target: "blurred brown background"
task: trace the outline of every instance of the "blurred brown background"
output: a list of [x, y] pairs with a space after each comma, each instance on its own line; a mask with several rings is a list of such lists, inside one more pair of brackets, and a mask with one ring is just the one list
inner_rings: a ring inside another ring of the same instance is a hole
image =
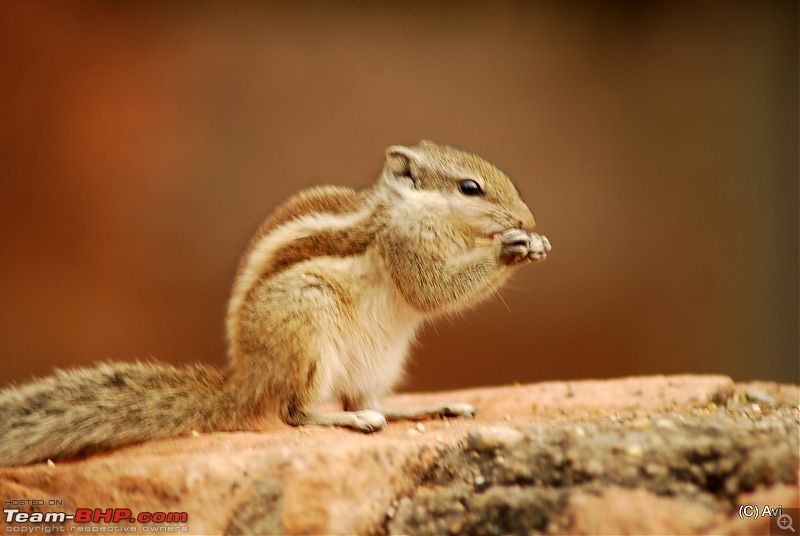
[[546, 263], [522, 269], [500, 299], [426, 329], [414, 354], [405, 389], [418, 390], [561, 379], [686, 372], [731, 374], [734, 378], [798, 382], [798, 5], [797, 1], [428, 3], [48, 2], [7, 0], [0, 5], [0, 386], [75, 364], [151, 357], [175, 363], [196, 360], [224, 364], [223, 315], [236, 260], [258, 221], [292, 193], [314, 184], [366, 185], [378, 176], [385, 146], [427, 138], [476, 150], [506, 170], [516, 181], [554, 247]]

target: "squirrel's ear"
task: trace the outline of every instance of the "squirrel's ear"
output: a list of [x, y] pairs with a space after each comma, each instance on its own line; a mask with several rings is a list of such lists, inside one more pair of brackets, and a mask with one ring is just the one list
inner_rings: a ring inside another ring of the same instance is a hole
[[419, 178], [415, 176], [412, 163], [420, 158], [419, 153], [412, 148], [397, 145], [391, 146], [386, 150], [386, 170], [391, 177], [396, 179], [410, 181], [416, 189], [419, 185]]

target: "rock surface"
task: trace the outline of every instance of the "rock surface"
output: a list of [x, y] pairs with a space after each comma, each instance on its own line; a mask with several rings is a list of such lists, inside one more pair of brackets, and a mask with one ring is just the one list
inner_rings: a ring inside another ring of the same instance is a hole
[[[92, 528], [184, 531], [193, 534], [471, 533], [630, 534], [769, 534], [769, 519], [739, 519], [739, 505], [798, 507], [799, 387], [763, 383], [737, 384], [725, 376], [675, 376], [549, 383], [392, 397], [387, 404], [408, 405], [458, 401], [472, 403], [481, 410], [476, 418], [394, 423], [375, 435], [314, 427], [294, 429], [273, 420], [263, 422], [263, 432], [217, 433], [150, 442], [78, 460], [0, 469], [0, 499], [23, 512], [74, 512], [78, 509], [128, 508], [133, 512], [187, 512], [188, 522], [152, 524], [134, 523], [105, 524], [45, 523], [38, 525]], [[4, 513], [3, 530], [24, 528], [24, 524], [8, 523]]]

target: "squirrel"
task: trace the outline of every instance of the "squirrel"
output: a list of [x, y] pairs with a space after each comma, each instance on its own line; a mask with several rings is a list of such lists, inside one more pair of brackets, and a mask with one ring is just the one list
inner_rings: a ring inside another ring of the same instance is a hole
[[[401, 377], [409, 348], [420, 325], [438, 316], [463, 311], [495, 293], [519, 266], [544, 259], [551, 246], [546, 237], [533, 233], [535, 218], [510, 179], [496, 167], [475, 154], [425, 140], [414, 146], [390, 146], [377, 182], [364, 190], [327, 186], [308, 189], [292, 197], [261, 224], [240, 260], [227, 311], [228, 368], [222, 369], [198, 364], [182, 367], [153, 363], [105, 363], [89, 368], [58, 371], [49, 377], [0, 391], [0, 467], [67, 458], [154, 439], [200, 432], [243, 430], [262, 414], [275, 413], [288, 425], [344, 426], [362, 432], [375, 432], [394, 419], [472, 416], [476, 409], [462, 402], [414, 408], [386, 408], [379, 403]], [[344, 411], [323, 412], [316, 408], [324, 401], [341, 402]]]

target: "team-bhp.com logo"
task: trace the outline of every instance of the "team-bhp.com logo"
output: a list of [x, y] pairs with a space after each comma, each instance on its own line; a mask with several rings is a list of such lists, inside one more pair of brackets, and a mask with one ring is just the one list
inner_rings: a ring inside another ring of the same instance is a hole
[[[123, 508], [94, 509], [84, 508], [77, 508], [74, 514], [69, 514], [65, 512], [24, 512], [16, 508], [5, 508], [3, 512], [7, 533], [34, 533], [67, 532], [63, 524], [70, 521], [78, 526], [69, 526], [70, 532], [136, 532], [138, 528], [143, 532], [187, 532], [188, 513], [184, 512], [142, 512], [135, 514], [129, 509]], [[115, 529], [104, 527], [105, 530], [99, 530], [98, 523], [124, 524], [125, 522], [142, 524], [142, 526], [119, 527]]]

